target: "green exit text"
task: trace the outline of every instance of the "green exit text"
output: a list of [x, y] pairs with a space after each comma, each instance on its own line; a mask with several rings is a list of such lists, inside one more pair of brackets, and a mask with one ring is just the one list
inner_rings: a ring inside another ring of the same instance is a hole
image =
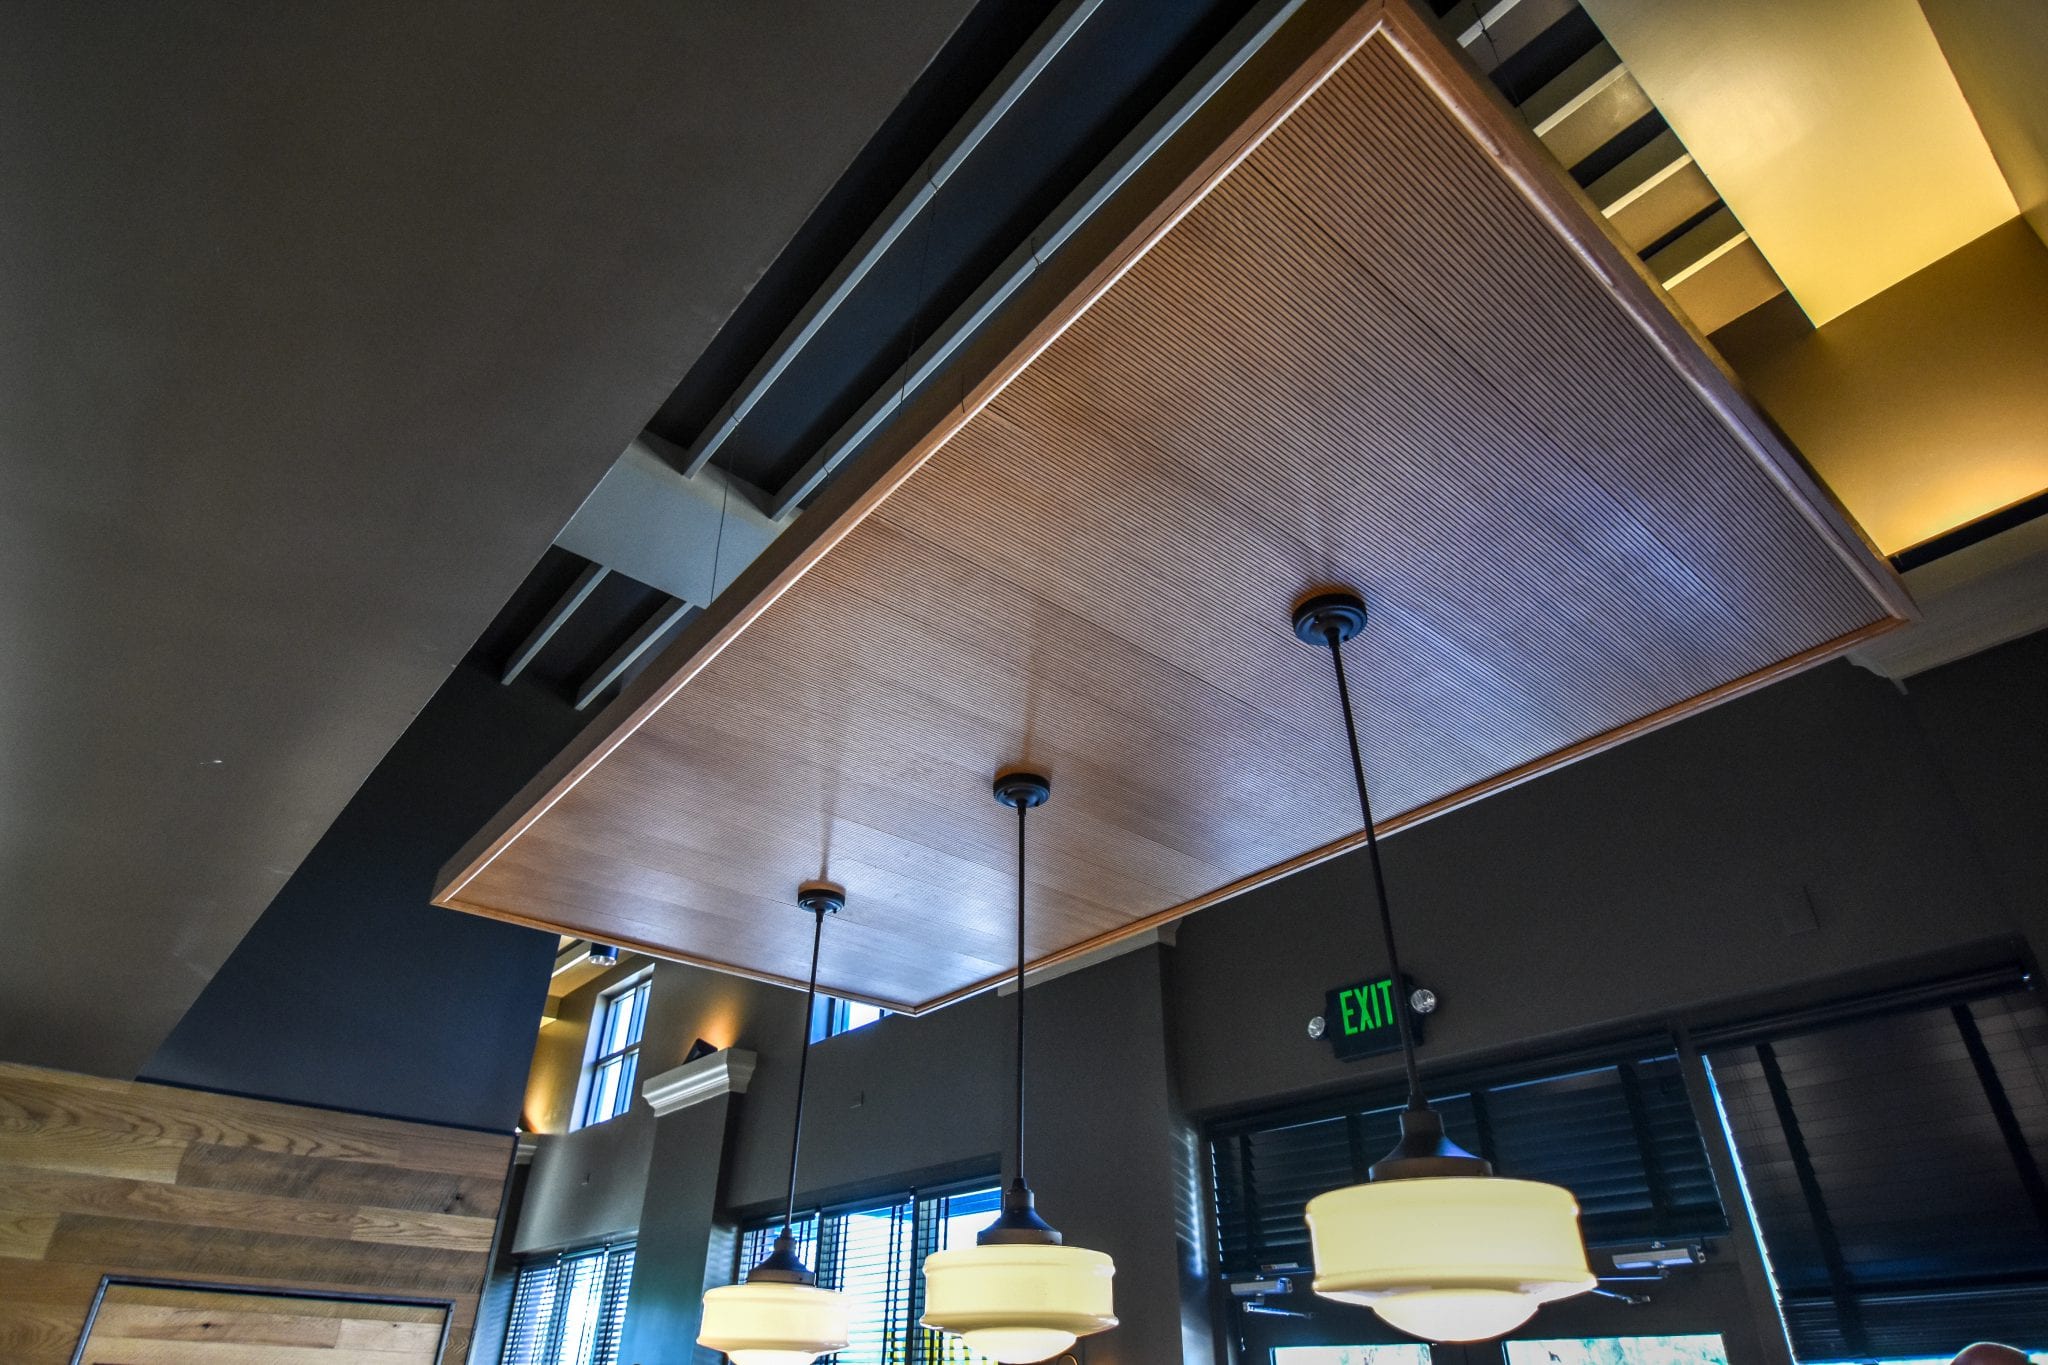
[[1391, 978], [1384, 978], [1378, 981], [1343, 989], [1337, 993], [1342, 1035], [1350, 1037], [1396, 1025]]

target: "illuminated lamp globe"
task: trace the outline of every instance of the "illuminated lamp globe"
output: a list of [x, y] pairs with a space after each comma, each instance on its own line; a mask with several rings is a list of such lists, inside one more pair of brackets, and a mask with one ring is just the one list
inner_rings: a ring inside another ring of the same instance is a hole
[[1043, 1361], [1072, 1347], [1078, 1337], [1114, 1328], [1112, 1280], [1115, 1268], [1111, 1257], [1101, 1252], [1056, 1243], [982, 1243], [931, 1254], [924, 1263], [926, 1297], [923, 1326], [960, 1336], [971, 1350], [1008, 1365]]
[[807, 1365], [821, 1355], [844, 1348], [850, 1341], [847, 1296], [811, 1284], [753, 1279], [744, 1283], [715, 1288], [705, 1292], [698, 1344], [726, 1354], [735, 1365]]
[[1554, 1185], [1485, 1175], [1384, 1179], [1335, 1190], [1314, 1198], [1306, 1207], [1316, 1270], [1313, 1287], [1320, 1295], [1369, 1307], [1385, 1322], [1414, 1336], [1437, 1341], [1478, 1341], [1500, 1336], [1524, 1324], [1542, 1303], [1586, 1292], [1597, 1283], [1587, 1264], [1572, 1193]]

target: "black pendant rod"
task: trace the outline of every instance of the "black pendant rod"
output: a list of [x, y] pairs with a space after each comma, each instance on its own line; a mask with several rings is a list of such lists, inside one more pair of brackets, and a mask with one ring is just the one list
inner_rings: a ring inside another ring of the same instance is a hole
[[1017, 959], [1015, 976], [1014, 1155], [1013, 1178], [1004, 1193], [1001, 1212], [996, 1221], [976, 1235], [979, 1244], [1060, 1244], [1060, 1234], [1035, 1214], [1033, 1198], [1023, 1174], [1025, 1158], [1025, 1085], [1026, 1063], [1025, 970], [1027, 958], [1026, 931], [1026, 811], [1050, 798], [1050, 782], [1041, 774], [1013, 769], [997, 774], [993, 792], [998, 803], [1016, 809], [1018, 816], [1016, 887], [1017, 905]]
[[1015, 1152], [1014, 1179], [1020, 1182], [1024, 1180], [1025, 1128], [1025, 965], [1026, 955], [1025, 932], [1025, 848], [1028, 805], [1020, 802], [1016, 807], [1018, 822], [1017, 855], [1017, 935], [1015, 1051]]
[[1350, 752], [1378, 907], [1379, 919], [1392, 981], [1392, 993], [1409, 1089], [1408, 1108], [1413, 1111], [1429, 1108], [1421, 1087], [1406, 980], [1400, 964], [1360, 745], [1352, 710], [1342, 656], [1343, 632], [1337, 624], [1328, 624], [1321, 628], [1332, 659]]
[[806, 907], [813, 911], [815, 920], [813, 950], [802, 1021], [803, 1041], [800, 1056], [799, 1081], [792, 1138], [784, 1226], [785, 1235], [792, 1235], [794, 1208], [796, 1200], [798, 1165], [806, 1091], [808, 1060], [810, 1049], [823, 923], [829, 906], [821, 899]]

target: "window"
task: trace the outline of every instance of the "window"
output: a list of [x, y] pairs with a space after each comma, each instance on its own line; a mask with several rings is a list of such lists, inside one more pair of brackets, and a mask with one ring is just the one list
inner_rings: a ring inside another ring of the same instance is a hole
[[[840, 1365], [978, 1365], [987, 1359], [965, 1349], [958, 1340], [916, 1326], [922, 1311], [922, 1261], [931, 1252], [967, 1243], [995, 1217], [1000, 1193], [992, 1187], [905, 1196], [801, 1216], [793, 1229], [800, 1254], [816, 1269], [820, 1284], [846, 1293], [853, 1302], [849, 1347], [825, 1359]], [[741, 1274], [767, 1254], [781, 1225], [777, 1219], [751, 1225], [743, 1235], [735, 1274]]]
[[889, 1015], [890, 1011], [877, 1006], [820, 994], [814, 1003], [811, 1024], [811, 1039], [813, 1043], [870, 1025]]
[[622, 1243], [570, 1252], [522, 1264], [517, 1275], [501, 1365], [616, 1365], [634, 1262], [634, 1245]]
[[2008, 977], [1822, 1015], [1767, 1022], [1703, 1042], [1722, 1116], [1762, 1238], [1795, 1356], [1803, 1362], [1898, 1360], [1949, 1355], [1972, 1341], [1988, 1339], [2039, 1352], [2048, 1345], [2048, 1008]]
[[1728, 1365], [1728, 1356], [1722, 1336], [1710, 1334], [1508, 1341], [1504, 1344], [1506, 1365]]
[[605, 1122], [629, 1111], [635, 1094], [638, 1056], [652, 974], [644, 974], [606, 994], [601, 1001], [593, 1044], [593, 1057], [586, 1076], [584, 1102], [577, 1128]]
[[1328, 1346], [1283, 1346], [1272, 1349], [1273, 1365], [1432, 1365], [1433, 1353], [1428, 1345], [1417, 1343]]
[[[1649, 1046], [1610, 1060], [1540, 1077], [1438, 1090], [1433, 1097], [1453, 1140], [1493, 1162], [1500, 1174], [1560, 1184], [1578, 1196], [1586, 1240], [1595, 1245], [1722, 1235], [1727, 1227], [1675, 1054]], [[1311, 1256], [1303, 1209], [1314, 1195], [1366, 1179], [1366, 1169], [1396, 1142], [1400, 1097], [1389, 1092], [1374, 1104], [1330, 1103], [1216, 1125], [1210, 1131], [1220, 1270], [1230, 1279], [1307, 1266]]]

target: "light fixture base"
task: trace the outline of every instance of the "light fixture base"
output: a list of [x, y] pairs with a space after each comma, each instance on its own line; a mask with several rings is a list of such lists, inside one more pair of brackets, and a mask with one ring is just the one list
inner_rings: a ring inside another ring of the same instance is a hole
[[1367, 608], [1363, 597], [1352, 588], [1320, 588], [1297, 601], [1292, 612], [1292, 622], [1295, 633], [1304, 643], [1328, 647], [1333, 629], [1339, 644], [1349, 641], [1363, 630], [1367, 621]]
[[1425, 1107], [1404, 1109], [1400, 1117], [1401, 1136], [1395, 1147], [1384, 1157], [1369, 1168], [1368, 1175], [1372, 1182], [1435, 1177], [1489, 1177], [1494, 1173], [1489, 1162], [1464, 1150], [1446, 1136], [1441, 1117], [1434, 1109]]
[[834, 883], [823, 881], [813, 881], [802, 884], [798, 890], [796, 904], [811, 914], [836, 914], [844, 909], [847, 897], [844, 888]]
[[998, 803], [1011, 808], [1034, 808], [1046, 803], [1050, 794], [1050, 781], [1040, 773], [1024, 770], [1012, 770], [998, 774], [993, 785], [993, 794]]
[[778, 1235], [768, 1256], [747, 1272], [746, 1283], [789, 1283], [815, 1286], [817, 1276], [799, 1257], [790, 1231], [786, 1226]]
[[977, 1244], [982, 1245], [1061, 1245], [1064, 1237], [1036, 1214], [1034, 1197], [1027, 1184], [1019, 1176], [1005, 1189], [998, 1219], [977, 1233]]

